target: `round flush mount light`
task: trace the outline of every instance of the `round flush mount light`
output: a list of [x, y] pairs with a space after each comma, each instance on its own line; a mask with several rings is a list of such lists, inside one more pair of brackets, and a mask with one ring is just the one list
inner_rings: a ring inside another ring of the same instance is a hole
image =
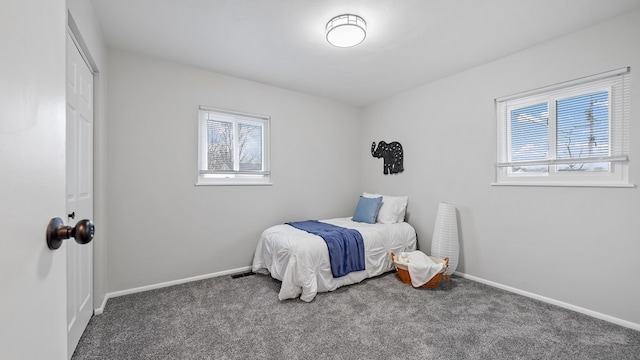
[[351, 47], [359, 44], [366, 38], [366, 23], [362, 17], [351, 14], [343, 14], [333, 18], [326, 24], [326, 38], [329, 43], [337, 47]]

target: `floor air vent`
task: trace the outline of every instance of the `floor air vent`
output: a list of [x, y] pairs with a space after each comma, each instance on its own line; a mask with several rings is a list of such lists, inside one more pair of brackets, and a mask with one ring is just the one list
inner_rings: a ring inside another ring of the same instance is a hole
[[254, 275], [255, 273], [251, 271], [248, 272], [235, 274], [231, 275], [231, 278], [234, 279], [240, 278], [248, 276]]

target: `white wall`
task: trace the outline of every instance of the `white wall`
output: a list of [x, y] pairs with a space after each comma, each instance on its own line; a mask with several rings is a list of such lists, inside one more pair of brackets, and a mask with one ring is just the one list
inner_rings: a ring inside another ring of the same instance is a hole
[[106, 206], [107, 202], [106, 187], [106, 165], [107, 151], [106, 147], [107, 123], [106, 103], [107, 97], [107, 48], [91, 2], [86, 0], [67, 0], [67, 6], [70, 17], [69, 21], [72, 25], [72, 29], [85, 53], [89, 58], [90, 65], [95, 72], [94, 77], [94, 202], [94, 216], [93, 220], [96, 227], [96, 234], [93, 241], [94, 257], [94, 308], [99, 308], [107, 292], [107, 263], [106, 259], [107, 251], [107, 233]]
[[[355, 207], [360, 186], [359, 110], [347, 105], [295, 92], [224, 76], [110, 48], [109, 59], [108, 202], [108, 272], [109, 290], [113, 292], [175, 280], [250, 266], [259, 235], [266, 227], [287, 221], [349, 216]], [[196, 186], [198, 105], [203, 105], [271, 116], [271, 142], [272, 186]]]
[[637, 122], [640, 105], [640, 48], [637, 43], [640, 32], [640, 10], [502, 59], [438, 81], [367, 107], [363, 114], [366, 125], [360, 147], [368, 147], [373, 140], [401, 141], [405, 152], [405, 172], [398, 176], [382, 176], [381, 160], [364, 153], [362, 160], [364, 190], [409, 195], [409, 221], [417, 228], [420, 244], [428, 253], [438, 202], [443, 201], [455, 203], [459, 211], [461, 231], [461, 253], [458, 271], [480, 278], [543, 296], [640, 325], [640, 287], [636, 286], [640, 263], [637, 258], [640, 253], [640, 193], [638, 188], [493, 187], [496, 157], [496, 123], [494, 105], [495, 98], [627, 66], [632, 66], [631, 182], [640, 185], [640, 133]]

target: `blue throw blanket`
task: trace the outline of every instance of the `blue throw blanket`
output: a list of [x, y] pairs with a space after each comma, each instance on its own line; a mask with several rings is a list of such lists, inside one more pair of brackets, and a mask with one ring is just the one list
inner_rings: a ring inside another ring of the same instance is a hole
[[288, 222], [286, 224], [305, 231], [323, 238], [328, 247], [330, 263], [333, 276], [335, 278], [344, 276], [351, 272], [365, 270], [364, 243], [362, 236], [357, 230], [342, 227], [320, 222], [316, 220], [309, 220], [298, 222]]

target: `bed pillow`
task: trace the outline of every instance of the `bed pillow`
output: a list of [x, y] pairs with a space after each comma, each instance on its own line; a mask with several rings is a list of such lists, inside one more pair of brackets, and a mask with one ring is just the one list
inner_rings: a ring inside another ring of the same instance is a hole
[[382, 204], [377, 217], [377, 222], [385, 224], [391, 224], [400, 222], [404, 222], [408, 200], [408, 196], [394, 196], [374, 194], [364, 192], [362, 196], [369, 198], [379, 197], [382, 196]]
[[360, 196], [358, 204], [355, 210], [354, 216], [352, 217], [352, 221], [368, 223], [372, 224], [375, 223], [381, 206], [383, 198], [381, 196], [377, 197], [368, 197]]

